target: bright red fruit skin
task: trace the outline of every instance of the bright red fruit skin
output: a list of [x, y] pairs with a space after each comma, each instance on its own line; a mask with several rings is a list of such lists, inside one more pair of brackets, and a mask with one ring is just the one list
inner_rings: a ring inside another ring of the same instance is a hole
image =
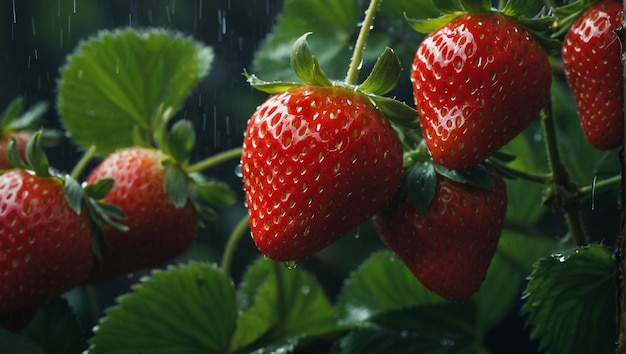
[[79, 284], [88, 274], [93, 262], [91, 223], [87, 212], [83, 211], [80, 215], [76, 214], [67, 203], [62, 181], [55, 177], [48, 178], [36, 176], [24, 170], [12, 170], [0, 176], [0, 313], [11, 312], [27, 307], [35, 307], [43, 300], [60, 294]]
[[416, 105], [418, 110], [425, 140], [434, 160], [439, 164], [451, 169], [462, 169], [478, 164], [525, 129], [550, 99], [551, 71], [546, 52], [529, 32], [521, 27], [514, 20], [500, 14], [464, 14], [454, 19], [447, 25], [429, 34], [419, 46], [413, 62], [411, 77]]
[[506, 212], [507, 205], [506, 186], [498, 174], [492, 173], [494, 177], [494, 191], [489, 191], [465, 184], [459, 184], [438, 175], [434, 200], [424, 215], [418, 214], [407, 199], [403, 199], [397, 204], [381, 210], [374, 218], [374, 225], [384, 243], [400, 258], [424, 286], [442, 297], [451, 301], [461, 301], [467, 299], [479, 288], [483, 281], [497, 246]]
[[124, 211], [127, 218], [121, 222], [130, 228], [126, 233], [105, 226], [105, 237], [110, 247], [104, 250], [103, 260], [97, 260], [87, 282], [92, 283], [100, 282], [141, 269], [157, 265], [181, 254], [191, 246], [195, 238], [197, 229], [197, 216], [190, 202], [184, 208], [176, 208], [170, 201], [164, 189], [164, 180], [165, 170], [161, 164], [163, 157], [159, 151], [145, 148], [128, 148], [109, 155], [87, 178], [87, 182], [91, 183], [104, 178], [113, 178], [115, 182], [114, 187], [102, 201], [116, 205]]
[[310, 256], [329, 245], [367, 219], [395, 193], [402, 179], [402, 150], [398, 137], [387, 121], [364, 95], [344, 88], [303, 86], [271, 97], [259, 107], [249, 120], [243, 143], [242, 172], [253, 240], [260, 251], [270, 258], [279, 261], [290, 261]]
[[624, 133], [624, 121], [623, 117], [624, 95], [621, 59], [622, 46], [619, 39], [613, 32], [623, 21], [622, 5], [621, 1], [613, 0], [606, 0], [598, 3], [589, 8], [582, 16], [575, 21], [565, 37], [562, 49], [562, 56], [563, 66], [567, 81], [573, 93], [585, 137], [592, 146], [602, 150], [612, 149], [622, 145]]

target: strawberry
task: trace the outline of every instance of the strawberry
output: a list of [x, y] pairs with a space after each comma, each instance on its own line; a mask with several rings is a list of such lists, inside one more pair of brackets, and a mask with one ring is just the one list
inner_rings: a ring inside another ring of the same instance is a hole
[[[14, 169], [0, 175], [0, 315], [7, 313], [19, 313], [26, 308], [35, 308], [44, 299], [63, 293], [81, 282], [88, 274], [93, 262], [91, 221], [87, 212], [80, 212], [83, 201], [79, 186], [76, 182], [54, 176], [48, 171], [47, 160], [41, 154], [27, 151], [28, 161], [34, 165], [33, 170]], [[10, 156], [17, 155], [14, 144], [10, 149]], [[69, 192], [73, 186], [77, 186], [79, 193]], [[36, 146], [41, 134], [36, 134], [35, 143], [31, 146]], [[26, 166], [23, 161], [19, 161], [19, 165]]]
[[466, 183], [459, 183], [437, 174], [433, 198], [423, 212], [419, 212], [407, 196], [381, 210], [374, 216], [374, 225], [384, 243], [398, 256], [425, 287], [444, 298], [453, 301], [459, 301], [469, 298], [480, 286], [484, 279], [497, 245], [506, 211], [507, 203], [506, 186], [494, 169], [490, 168], [486, 172], [491, 175], [493, 189], [489, 190]]
[[288, 261], [307, 257], [324, 248], [367, 219], [393, 195], [402, 178], [402, 149], [396, 134], [387, 121], [370, 101], [363, 94], [339, 87], [302, 86], [273, 96], [263, 103], [250, 118], [245, 134], [241, 162], [252, 235], [256, 245], [263, 254], [277, 261]]
[[[39, 120], [47, 108], [46, 103], [40, 103], [36, 104], [28, 110], [20, 114], [23, 107], [23, 102], [21, 97], [12, 101], [0, 116], [0, 170], [7, 170], [13, 168], [13, 164], [9, 160], [7, 154], [7, 147], [10, 140], [15, 138], [17, 150], [22, 160], [25, 158], [25, 154], [26, 144], [34, 134], [29, 129], [36, 127]], [[43, 133], [52, 137], [53, 132]]]
[[[466, 0], [450, 5], [445, 16], [452, 19], [440, 28], [441, 20], [410, 20], [415, 30], [426, 31], [437, 28], [426, 37], [417, 49], [411, 71], [415, 103], [420, 116], [424, 138], [435, 162], [450, 169], [462, 169], [478, 164], [524, 130], [548, 102], [550, 97], [551, 71], [546, 52], [533, 33], [524, 27], [513, 17], [484, 8], [473, 9], [491, 2], [479, 2]], [[518, 8], [517, 13], [524, 13]]]
[[101, 162], [86, 179], [88, 184], [108, 178], [114, 179], [114, 186], [101, 201], [119, 207], [125, 214], [127, 218], [124, 223], [128, 228], [127, 232], [108, 226], [104, 226], [104, 236], [108, 244], [103, 251], [103, 259], [96, 261], [87, 283], [97, 283], [134, 271], [156, 265], [181, 254], [190, 247], [195, 237], [198, 222], [194, 208], [189, 201], [178, 209], [169, 198], [164, 187], [166, 169], [162, 163], [167, 157], [158, 150], [146, 148], [134, 147], [114, 152]]
[[621, 57], [622, 48], [619, 38], [614, 34], [613, 30], [619, 27], [623, 19], [622, 2], [617, 0], [605, 0], [597, 3], [588, 8], [573, 24], [565, 37], [562, 49], [562, 55], [563, 67], [567, 81], [573, 93], [585, 137], [592, 146], [604, 150], [615, 148], [622, 145], [624, 133], [624, 123], [623, 116], [624, 96]]

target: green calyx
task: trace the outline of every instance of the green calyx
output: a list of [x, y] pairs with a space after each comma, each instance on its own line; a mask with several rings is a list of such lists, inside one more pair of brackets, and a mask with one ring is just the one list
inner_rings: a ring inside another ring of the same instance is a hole
[[522, 26], [532, 32], [539, 43], [550, 53], [557, 53], [560, 47], [560, 43], [556, 40], [545, 36], [545, 32], [553, 28], [555, 23], [555, 19], [553, 15], [542, 9], [536, 14], [531, 17], [527, 17], [527, 15], [537, 3], [536, 0], [509, 0], [501, 7], [493, 7], [490, 0], [433, 0], [434, 5], [441, 11], [442, 15], [438, 18], [418, 19], [409, 18], [405, 13], [406, 20], [411, 28], [420, 33], [430, 33], [442, 27], [454, 19], [460, 16], [468, 13], [473, 14], [498, 14], [513, 18]]
[[418, 214], [425, 214], [435, 195], [436, 184], [437, 178], [447, 178], [457, 183], [470, 185], [485, 190], [490, 191], [494, 191], [493, 179], [486, 165], [480, 164], [466, 169], [458, 170], [450, 170], [433, 162], [432, 160], [425, 160], [416, 162], [405, 170], [405, 176], [401, 192], [404, 193]]
[[572, 3], [559, 7], [558, 7], [553, 10], [556, 17], [555, 26], [556, 31], [552, 35], [553, 37], [557, 37], [568, 31], [571, 26], [575, 20], [579, 17], [588, 9], [592, 6], [601, 0], [578, 0]]
[[415, 110], [402, 102], [383, 96], [392, 90], [396, 85], [401, 73], [401, 64], [396, 54], [391, 48], [387, 48], [378, 58], [370, 74], [360, 85], [351, 85], [341, 81], [331, 81], [322, 70], [317, 59], [311, 53], [306, 39], [312, 33], [306, 33], [296, 40], [292, 48], [290, 61], [293, 70], [302, 82], [266, 82], [244, 71], [244, 75], [251, 86], [261, 91], [271, 94], [275, 94], [303, 86], [312, 86], [327, 87], [331, 86], [340, 87], [359, 92], [367, 96], [385, 117], [397, 125], [410, 128], [416, 128], [419, 124], [419, 119]]

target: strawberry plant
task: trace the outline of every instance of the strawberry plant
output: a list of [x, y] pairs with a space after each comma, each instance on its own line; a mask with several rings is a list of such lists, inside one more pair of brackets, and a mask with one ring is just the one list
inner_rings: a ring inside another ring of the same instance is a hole
[[[86, 33], [72, 47], [64, 47], [51, 102], [30, 97], [9, 98], [0, 120], [0, 353], [625, 353], [626, 283], [623, 276], [626, 245], [623, 185], [623, 3], [616, 0], [423, 0], [331, 0], [287, 0], [220, 4], [168, 2], [166, 10], [132, 11], [123, 20]], [[66, 10], [59, 1], [57, 12], [69, 11], [81, 29], [81, 6]], [[21, 8], [13, 4], [14, 25], [21, 24]], [[255, 28], [264, 10], [267, 22], [263, 30]], [[237, 28], [251, 33], [237, 37]]]

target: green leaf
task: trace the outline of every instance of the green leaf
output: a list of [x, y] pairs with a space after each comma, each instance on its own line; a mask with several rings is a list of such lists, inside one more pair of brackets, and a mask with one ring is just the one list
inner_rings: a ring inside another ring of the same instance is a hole
[[67, 174], [63, 179], [64, 184], [64, 188], [65, 198], [68, 204], [73, 211], [77, 214], [81, 214], [81, 209], [84, 193], [83, 195], [83, 190], [80, 185], [76, 180], [72, 178]]
[[205, 182], [194, 185], [194, 189], [202, 201], [210, 205], [215, 206], [221, 206], [233, 204], [236, 200], [234, 193], [228, 185], [222, 182], [212, 181]]
[[391, 48], [386, 48], [384, 52], [379, 56], [370, 74], [366, 79], [358, 88], [364, 92], [371, 93], [377, 95], [384, 95], [393, 89], [397, 83], [402, 69], [399, 59], [395, 53]]
[[513, 264], [509, 262], [501, 252], [497, 250], [491, 262], [485, 279], [478, 291], [472, 297], [476, 305], [476, 327], [478, 331], [485, 333], [499, 324], [509, 313], [516, 301], [519, 297], [522, 290], [522, 280], [526, 277], [528, 273], [523, 273]]
[[417, 128], [419, 125], [419, 118], [416, 110], [409, 106], [392, 98], [374, 95], [367, 95], [370, 99], [387, 119], [396, 124], [408, 128]]
[[425, 288], [399, 259], [390, 251], [377, 252], [367, 260], [351, 276], [346, 282], [338, 298], [337, 309], [341, 323], [352, 325], [359, 325], [364, 321], [384, 312], [418, 306], [444, 302], [445, 300]]
[[596, 245], [574, 250], [571, 254], [558, 254], [545, 258], [538, 262], [531, 276], [525, 292], [525, 302], [522, 309], [523, 314], [528, 315], [527, 323], [532, 326], [532, 338], [538, 339], [542, 350], [555, 354], [566, 353], [570, 354], [587, 353], [614, 353], [615, 333], [614, 319], [615, 313], [615, 282], [616, 262], [614, 258], [604, 247]]
[[111, 190], [113, 188], [115, 181], [113, 178], [104, 178], [92, 183], [87, 184], [83, 189], [85, 195], [96, 200], [104, 198]]
[[477, 353], [486, 352], [480, 345], [476, 338], [473, 324], [475, 320], [475, 309], [472, 301], [463, 303], [442, 303], [397, 310], [383, 313], [375, 316], [362, 324], [362, 329], [354, 331], [340, 340], [338, 346], [342, 354], [384, 354], [388, 353], [401, 354], [424, 353]]
[[[298, 338], [297, 342], [309, 337], [324, 335], [338, 330], [335, 312], [319, 283], [309, 274], [299, 269], [288, 269], [285, 265], [268, 260], [260, 259], [248, 270], [238, 291], [239, 307], [241, 313], [231, 347], [232, 352], [246, 347], [265, 348], [270, 345], [275, 345], [277, 341], [283, 341], [287, 339], [292, 342]], [[260, 353], [270, 352], [262, 350]]]
[[195, 131], [191, 122], [187, 120], [181, 120], [174, 124], [168, 136], [168, 151], [177, 162], [184, 163], [188, 161], [195, 144]]
[[435, 190], [437, 179], [437, 175], [434, 167], [432, 163], [428, 161], [423, 162], [419, 162], [410, 167], [406, 172], [406, 179], [405, 177], [408, 198], [417, 213], [421, 214], [425, 214], [435, 195]]
[[90, 341], [89, 353], [137, 353], [142, 352], [177, 353], [227, 353], [236, 320], [236, 307], [234, 287], [230, 279], [213, 265], [194, 262], [184, 266], [170, 267], [165, 271], [157, 270], [133, 287], [133, 292], [117, 299], [118, 304], [106, 310], [106, 315], [95, 329], [95, 335]]
[[189, 195], [188, 186], [188, 182], [186, 174], [182, 171], [176, 166], [170, 166], [166, 168], [164, 184], [165, 191], [169, 198], [172, 203], [177, 208], [181, 208], [185, 206], [188, 200]]
[[[40, 308], [37, 314], [25, 330], [24, 333], [36, 343], [48, 354], [81, 353], [84, 348], [85, 341], [82, 328], [76, 316], [66, 300], [59, 297], [56, 297], [45, 302]], [[0, 345], [0, 349], [5, 347]]]
[[[296, 77], [290, 65], [290, 55], [293, 43], [304, 33], [311, 32], [316, 35], [309, 37], [308, 42], [311, 52], [316, 53], [320, 65], [324, 70], [327, 76], [332, 79], [344, 79], [352, 53], [351, 47], [359, 31], [357, 24], [361, 19], [364, 8], [360, 8], [354, 0], [289, 0], [284, 3], [283, 10], [272, 32], [256, 53], [253, 62], [257, 74], [261, 77], [271, 77], [275, 80], [282, 81], [296, 81]], [[382, 51], [381, 47], [373, 45], [371, 39], [364, 55], [364, 62], [375, 59]], [[390, 43], [386, 39], [382, 46], [386, 46]]]
[[292, 49], [290, 62], [293, 69], [296, 74], [305, 84], [317, 86], [331, 86], [332, 84], [328, 78], [321, 69], [317, 58], [311, 55], [306, 38], [311, 34], [310, 32], [301, 36], [294, 44]]
[[46, 354], [46, 352], [26, 337], [18, 334], [0, 329], [0, 348], [2, 348], [3, 352], [9, 353], [30, 354]]
[[162, 122], [165, 113], [178, 111], [191, 90], [208, 72], [213, 59], [213, 53], [211, 49], [180, 33], [161, 29], [136, 30], [130, 28], [116, 31], [101, 31], [95, 36], [81, 43], [67, 59], [67, 63], [62, 69], [58, 89], [58, 111], [69, 134], [78, 145], [85, 148], [95, 144], [99, 153], [104, 156], [115, 150], [133, 145], [133, 131], [138, 128], [144, 136], [151, 137]]

